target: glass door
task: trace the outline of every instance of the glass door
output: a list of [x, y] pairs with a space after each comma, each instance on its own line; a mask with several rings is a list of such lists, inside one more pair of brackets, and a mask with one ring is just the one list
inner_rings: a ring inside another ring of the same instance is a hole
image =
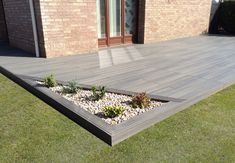
[[120, 37], [122, 35], [121, 32], [121, 24], [122, 26], [121, 19], [122, 21], [121, 16], [122, 18], [121, 11], [121, 0], [110, 0], [109, 3], [109, 23], [110, 33], [110, 37]]
[[123, 42], [123, 28], [122, 30], [123, 24], [123, 18], [122, 7], [123, 3], [122, 0], [108, 0], [108, 8], [109, 12], [108, 16], [109, 22], [108, 20], [109, 32], [109, 45], [120, 44], [124, 43]]
[[136, 0], [125, 0], [125, 42], [130, 42], [132, 41], [133, 43], [136, 36], [137, 26], [137, 11], [138, 1]]
[[98, 31], [98, 38], [105, 38], [106, 36], [106, 30], [105, 23], [106, 25], [105, 14], [105, 0], [97, 0], [97, 13], [98, 17], [97, 15]]
[[97, 0], [96, 3], [97, 1], [96, 7], [97, 5], [97, 22], [98, 30], [97, 28], [98, 34], [99, 43], [102, 47], [102, 45], [106, 45], [107, 43], [106, 38], [107, 40], [106, 24], [106, 4], [105, 0]]
[[137, 0], [97, 0], [97, 16], [98, 34], [99, 46], [108, 46], [118, 44], [128, 43], [133, 42], [135, 34], [136, 34], [136, 20]]

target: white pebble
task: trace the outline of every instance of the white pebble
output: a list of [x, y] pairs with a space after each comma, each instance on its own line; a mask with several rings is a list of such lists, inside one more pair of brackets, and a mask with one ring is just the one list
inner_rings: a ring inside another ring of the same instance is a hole
[[[60, 85], [49, 89], [52, 91], [61, 95], [66, 99], [81, 107], [83, 109], [93, 114], [104, 113], [102, 109], [106, 106], [122, 106], [126, 109], [123, 114], [117, 117], [113, 118], [101, 118], [107, 123], [113, 125], [118, 124], [131, 118], [138, 115], [163, 105], [164, 103], [156, 101], [151, 101], [151, 106], [148, 108], [143, 109], [137, 108], [132, 108], [132, 106], [127, 104], [131, 101], [132, 96], [123, 95], [112, 93], [106, 93], [104, 99], [97, 101], [92, 100], [92, 92], [88, 90], [81, 90], [76, 94], [63, 94], [62, 89], [63, 91], [63, 87]], [[40, 82], [38, 82], [38, 84], [43, 84]]]

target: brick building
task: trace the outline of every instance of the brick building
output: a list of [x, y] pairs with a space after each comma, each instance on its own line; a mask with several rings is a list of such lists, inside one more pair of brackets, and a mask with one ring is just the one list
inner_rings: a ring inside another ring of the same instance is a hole
[[53, 57], [65, 55], [71, 55], [98, 51], [99, 47], [110, 46], [119, 44], [140, 43], [149, 43], [191, 36], [198, 35], [208, 30], [211, 6], [211, 0], [0, 0], [0, 40], [9, 40], [10, 45], [14, 46], [33, 53], [37, 53], [37, 46], [40, 57]]

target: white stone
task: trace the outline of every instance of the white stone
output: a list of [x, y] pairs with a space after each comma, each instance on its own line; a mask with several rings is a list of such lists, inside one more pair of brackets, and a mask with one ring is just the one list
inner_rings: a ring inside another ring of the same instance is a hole
[[[123, 95], [112, 93], [106, 93], [105, 97], [101, 100], [97, 101], [92, 100], [92, 92], [88, 90], [81, 90], [76, 94], [65, 94], [61, 91], [63, 91], [63, 86], [60, 85], [49, 89], [52, 91], [62, 96], [66, 99], [81, 107], [83, 109], [93, 114], [102, 113], [104, 113], [102, 109], [106, 106], [122, 106], [126, 109], [123, 114], [117, 117], [113, 118], [101, 118], [107, 123], [113, 125], [118, 124], [140, 114], [157, 108], [158, 107], [163, 105], [164, 103], [157, 101], [151, 101], [151, 106], [148, 108], [142, 109], [138, 108], [134, 108], [133, 109], [131, 105], [128, 105], [132, 98], [131, 96]], [[38, 82], [38, 84], [43, 84], [42, 82]]]

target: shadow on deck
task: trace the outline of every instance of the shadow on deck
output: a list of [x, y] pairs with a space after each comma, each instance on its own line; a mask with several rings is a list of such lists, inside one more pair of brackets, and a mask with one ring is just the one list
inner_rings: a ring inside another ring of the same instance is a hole
[[15, 57], [34, 57], [34, 54], [29, 53], [19, 49], [11, 47], [8, 43], [0, 40], [0, 56]]

